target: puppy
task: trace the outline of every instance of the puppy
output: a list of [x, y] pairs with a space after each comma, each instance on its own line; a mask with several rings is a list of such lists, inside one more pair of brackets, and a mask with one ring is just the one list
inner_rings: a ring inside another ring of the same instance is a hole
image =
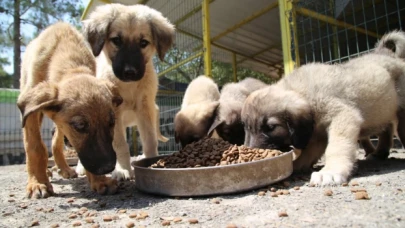
[[356, 160], [357, 144], [358, 137], [368, 137], [375, 134], [379, 134], [398, 118], [398, 131], [401, 141], [405, 140], [405, 112], [401, 111], [405, 106], [405, 97], [402, 90], [397, 90], [397, 85], [403, 83], [405, 75], [405, 62], [388, 56], [377, 54], [367, 54], [339, 65], [331, 65], [315, 63], [302, 66], [275, 84], [254, 92], [248, 97], [242, 110], [242, 120], [245, 125], [245, 131], [251, 138], [244, 143], [251, 147], [265, 148], [286, 149], [291, 145], [296, 149], [302, 150], [301, 156], [293, 162], [295, 171], [310, 169], [325, 152], [325, 166], [321, 171], [312, 173], [311, 183], [320, 185], [339, 184], [347, 181], [353, 169]]
[[135, 5], [127, 6], [119, 4], [108, 4], [96, 8], [83, 23], [85, 36], [91, 45], [93, 53], [97, 58], [97, 77], [110, 80], [117, 87], [123, 99], [123, 103], [119, 108], [116, 114], [116, 121], [113, 146], [117, 154], [117, 164], [111, 177], [118, 180], [133, 178], [134, 174], [131, 168], [129, 148], [126, 139], [126, 128], [136, 125], [139, 131], [145, 157], [153, 157], [158, 155], [157, 146], [158, 142], [157, 125], [157, 111], [155, 102], [158, 86], [158, 80], [153, 64], [153, 56], [157, 53], [161, 61], [172, 44], [174, 37], [174, 26], [159, 12], [144, 5]]
[[175, 132], [175, 139], [176, 143], [181, 143], [182, 147], [186, 146], [186, 145], [199, 140], [207, 136], [208, 131], [214, 120], [214, 114], [219, 102], [220, 95], [217, 84], [210, 78], [202, 75], [196, 78], [188, 85], [183, 98], [181, 109], [175, 116], [174, 122]]
[[115, 168], [116, 154], [112, 146], [115, 117], [114, 111], [123, 101], [111, 82], [99, 80], [95, 77], [96, 63], [89, 47], [83, 36], [73, 27], [68, 24], [59, 22], [48, 27], [28, 45], [23, 59], [21, 68], [20, 93], [17, 104], [21, 114], [28, 175], [27, 194], [29, 198], [45, 198], [54, 193], [46, 173], [48, 160], [47, 148], [42, 140], [40, 131], [42, 120], [44, 114], [54, 121], [56, 127], [52, 142], [52, 152], [57, 166], [61, 171], [61, 175], [66, 178], [76, 177], [76, 173], [68, 165], [63, 155], [63, 143], [65, 135], [76, 150], [79, 158], [86, 169], [92, 189], [102, 194], [115, 192], [117, 188], [117, 182], [99, 175], [109, 173]]
[[[394, 31], [384, 35], [376, 44], [376, 46], [373, 52], [379, 54], [390, 56], [394, 58], [399, 58], [405, 60], [405, 33], [402, 31]], [[389, 155], [389, 151], [393, 144], [393, 136], [396, 131], [395, 127], [398, 123], [393, 123], [385, 130], [379, 135], [379, 139], [378, 141], [377, 148], [374, 148], [369, 138], [363, 139], [362, 138], [361, 143], [366, 153], [367, 159], [386, 159]], [[401, 85], [399, 88], [403, 88]]]
[[235, 144], [240, 145], [244, 144], [245, 138], [245, 133], [243, 125], [241, 119], [241, 111], [245, 100], [248, 96], [251, 93], [268, 85], [259, 80], [252, 78], [246, 78], [241, 81], [237, 83], [228, 83], [222, 88], [220, 97], [219, 101], [219, 105], [216, 111], [215, 120], [211, 126], [209, 132], [209, 134], [215, 129], [220, 137], [226, 141], [230, 142], [231, 144]]

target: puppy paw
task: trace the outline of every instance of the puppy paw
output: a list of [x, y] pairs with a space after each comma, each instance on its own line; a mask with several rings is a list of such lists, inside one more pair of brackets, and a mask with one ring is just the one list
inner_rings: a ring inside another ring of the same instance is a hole
[[125, 180], [134, 179], [135, 175], [134, 176], [134, 172], [132, 168], [126, 169], [122, 168], [118, 163], [115, 169], [112, 174], [112, 178], [119, 181], [121, 180]]
[[118, 182], [114, 179], [104, 176], [97, 176], [95, 175], [91, 178], [89, 178], [91, 189], [101, 195], [114, 194], [117, 192], [118, 188]]
[[68, 167], [64, 169], [59, 169], [58, 172], [59, 175], [66, 179], [77, 178], [78, 176], [76, 172], [76, 171], [69, 167]]
[[30, 181], [29, 181], [26, 187], [26, 197], [28, 198], [37, 199], [42, 198], [46, 198], [54, 194], [53, 188], [49, 181], [44, 183], [39, 183], [38, 181], [34, 180]]
[[347, 182], [348, 176], [340, 173], [328, 171], [324, 171], [320, 170], [322, 171], [312, 173], [310, 183], [313, 184], [320, 186], [331, 185], [339, 185], [343, 183]]
[[86, 175], [86, 171], [82, 164], [81, 165], [80, 160], [77, 164], [77, 165], [75, 169], [76, 173], [81, 176], [82, 176]]

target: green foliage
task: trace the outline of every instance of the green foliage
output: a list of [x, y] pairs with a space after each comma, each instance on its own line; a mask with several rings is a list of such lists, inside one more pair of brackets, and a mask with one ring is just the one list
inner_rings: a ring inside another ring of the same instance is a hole
[[0, 88], [11, 88], [11, 87], [13, 80], [12, 75], [9, 74], [5, 71], [3, 66], [9, 64], [7, 59], [5, 58], [1, 58], [0, 56]]
[[[80, 28], [80, 17], [84, 9], [84, 7], [80, 1], [72, 0], [19, 0], [20, 4], [20, 11], [18, 16], [20, 19], [20, 37], [13, 37], [14, 32], [13, 29], [15, 11], [14, 10], [14, 4], [16, 0], [12, 1], [0, 1], [0, 54], [3, 58], [12, 53], [14, 43], [15, 39], [20, 39], [22, 42], [21, 47], [22, 51], [24, 47], [45, 28], [49, 25], [58, 21], [66, 21]], [[0, 67], [4, 72], [4, 67], [9, 62], [0, 62]], [[13, 63], [18, 65], [21, 63]], [[1, 87], [4, 86], [2, 83]]]
[[[165, 73], [165, 77], [173, 81], [183, 83], [190, 83], [192, 80], [200, 75], [204, 74], [204, 68], [203, 57], [202, 56], [195, 58], [175, 69], [169, 72]], [[233, 76], [233, 72], [232, 65], [228, 63], [221, 62], [214, 60], [212, 62], [212, 76], [216, 83], [220, 86], [224, 85], [226, 83], [234, 81]], [[186, 52], [180, 50], [176, 48], [173, 48], [166, 54], [164, 62], [160, 62], [155, 58], [155, 67], [158, 73], [163, 71], [176, 64], [196, 54], [192, 53]], [[238, 81], [243, 79], [247, 77], [251, 77], [259, 79], [269, 84], [277, 81], [268, 75], [245, 68], [240, 68], [240, 66], [237, 70], [237, 77]]]

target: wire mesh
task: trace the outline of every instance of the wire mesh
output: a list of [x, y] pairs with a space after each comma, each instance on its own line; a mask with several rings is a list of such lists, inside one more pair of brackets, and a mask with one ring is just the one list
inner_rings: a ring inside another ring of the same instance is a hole
[[393, 30], [403, 29], [403, 22], [405, 18], [405, 1], [393, 0], [332, 0], [328, 1], [320, 0], [311, 0], [307, 1], [298, 1], [294, 4], [296, 12], [296, 25], [301, 64], [312, 62], [339, 63], [372, 50], [380, 37], [386, 33]]

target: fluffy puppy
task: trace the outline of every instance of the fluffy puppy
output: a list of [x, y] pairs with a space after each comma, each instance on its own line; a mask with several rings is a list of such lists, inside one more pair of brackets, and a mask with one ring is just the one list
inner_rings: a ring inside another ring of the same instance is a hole
[[83, 36], [71, 25], [59, 22], [48, 27], [28, 45], [21, 66], [20, 94], [18, 98], [17, 105], [21, 112], [28, 176], [27, 193], [28, 197], [37, 198], [43, 198], [53, 194], [53, 190], [46, 173], [48, 160], [47, 150], [40, 133], [42, 120], [44, 114], [52, 120], [56, 126], [52, 141], [52, 152], [61, 175], [66, 178], [77, 177], [76, 173], [67, 164], [63, 154], [64, 135], [76, 150], [79, 158], [88, 172], [87, 173], [92, 189], [102, 194], [107, 193], [114, 193], [117, 189], [117, 182], [100, 175], [108, 173], [114, 169], [116, 161], [116, 153], [112, 146], [115, 121], [115, 109], [122, 103], [122, 99], [112, 83], [106, 80], [98, 80], [95, 76], [96, 66], [95, 59]]
[[159, 12], [145, 5], [135, 5], [127, 6], [120, 4], [107, 4], [96, 8], [83, 23], [85, 36], [91, 45], [93, 53], [97, 58], [97, 77], [110, 80], [118, 89], [123, 99], [123, 103], [117, 111], [113, 146], [117, 153], [117, 164], [112, 175], [116, 180], [133, 178], [134, 174], [131, 168], [129, 148], [126, 139], [126, 128], [136, 125], [139, 131], [145, 157], [153, 157], [158, 155], [157, 147], [158, 143], [157, 124], [157, 111], [155, 101], [158, 88], [158, 80], [153, 64], [153, 56], [157, 53], [161, 61], [172, 44], [174, 37], [174, 26]]
[[241, 81], [236, 83], [228, 83], [222, 88], [220, 97], [219, 101], [219, 105], [216, 111], [215, 119], [209, 130], [209, 134], [215, 129], [219, 136], [223, 139], [233, 144], [241, 145], [244, 144], [245, 138], [245, 133], [243, 125], [241, 119], [241, 111], [245, 100], [252, 92], [262, 88], [268, 85], [258, 79], [250, 78], [246, 78]]
[[[375, 48], [373, 52], [379, 54], [390, 56], [396, 58], [405, 59], [405, 33], [402, 31], [392, 31], [392, 32], [385, 34], [376, 44]], [[385, 130], [379, 135], [378, 140], [377, 148], [374, 148], [369, 138], [362, 139], [361, 143], [366, 153], [367, 159], [386, 159], [389, 155], [389, 151], [393, 144], [393, 136], [396, 131], [395, 127], [398, 123], [393, 123]], [[398, 88], [403, 88], [401, 84]]]
[[175, 116], [174, 122], [175, 132], [175, 139], [176, 143], [181, 143], [182, 147], [186, 146], [188, 144], [206, 137], [209, 129], [214, 120], [214, 114], [219, 102], [218, 102], [220, 95], [217, 84], [210, 78], [203, 75], [194, 79], [188, 86], [185, 92], [180, 111]]
[[397, 90], [397, 85], [402, 84], [405, 76], [405, 61], [380, 54], [368, 54], [339, 65], [332, 65], [315, 63], [305, 65], [295, 70], [275, 84], [254, 92], [248, 97], [242, 110], [242, 120], [245, 125], [246, 133], [250, 135], [250, 140], [244, 143], [250, 147], [284, 149], [291, 145], [296, 149], [302, 150], [301, 156], [293, 162], [295, 171], [310, 169], [324, 153], [325, 155], [325, 166], [318, 172], [312, 172], [311, 183], [320, 185], [339, 184], [347, 181], [353, 169], [356, 160], [357, 142], [359, 138], [381, 133], [390, 124], [398, 118], [398, 131], [401, 141], [405, 140], [405, 112], [401, 111], [405, 106], [405, 95], [403, 90]]

